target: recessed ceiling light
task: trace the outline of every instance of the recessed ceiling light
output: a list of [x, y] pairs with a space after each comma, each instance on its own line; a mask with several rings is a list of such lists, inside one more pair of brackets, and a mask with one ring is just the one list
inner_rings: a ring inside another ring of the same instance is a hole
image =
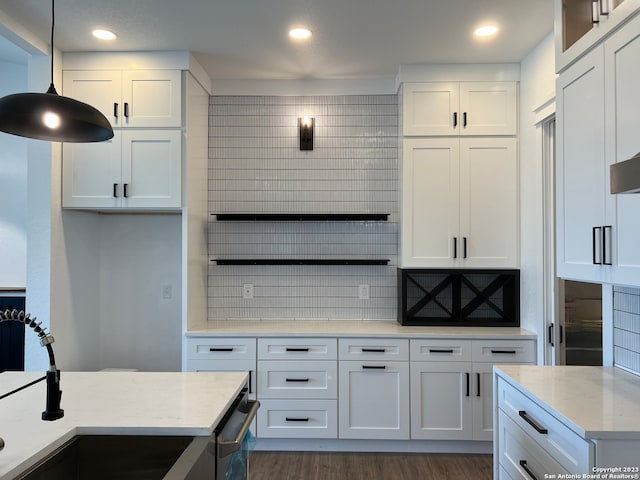
[[486, 37], [494, 35], [498, 32], [498, 27], [494, 25], [486, 25], [484, 26], [479, 27], [474, 31], [474, 35], [478, 36], [479, 37]]
[[102, 40], [113, 40], [117, 38], [116, 34], [108, 30], [100, 29], [96, 29], [92, 31], [92, 33], [94, 37]]
[[306, 28], [300, 27], [298, 28], [294, 28], [289, 31], [289, 36], [294, 39], [302, 40], [310, 38], [312, 36], [312, 32], [308, 29]]

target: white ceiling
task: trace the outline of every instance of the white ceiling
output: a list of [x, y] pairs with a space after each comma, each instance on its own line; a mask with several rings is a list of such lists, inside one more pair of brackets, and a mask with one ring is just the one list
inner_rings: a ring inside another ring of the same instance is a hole
[[[191, 50], [213, 79], [343, 78], [396, 75], [400, 64], [445, 63], [509, 63], [521, 61], [553, 28], [553, 0], [167, 0], [56, 0], [56, 26], [55, 45], [63, 51]], [[50, 0], [1, 0], [0, 12], [48, 44], [50, 34]], [[501, 27], [500, 35], [491, 41], [477, 42], [472, 37], [472, 28], [490, 20]], [[308, 44], [294, 44], [287, 39], [287, 31], [293, 25], [307, 24], [315, 34]], [[110, 28], [120, 36], [115, 43], [100, 43], [89, 35], [94, 27]], [[0, 59], [5, 50], [0, 44]]]

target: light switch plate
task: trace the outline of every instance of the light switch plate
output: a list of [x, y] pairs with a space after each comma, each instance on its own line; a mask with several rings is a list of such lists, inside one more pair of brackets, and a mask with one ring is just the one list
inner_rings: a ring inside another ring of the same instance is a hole
[[358, 298], [361, 299], [368, 299], [370, 298], [369, 289], [369, 285], [367, 284], [363, 284], [358, 286]]
[[243, 287], [243, 299], [252, 299], [253, 297], [253, 284], [244, 284]]

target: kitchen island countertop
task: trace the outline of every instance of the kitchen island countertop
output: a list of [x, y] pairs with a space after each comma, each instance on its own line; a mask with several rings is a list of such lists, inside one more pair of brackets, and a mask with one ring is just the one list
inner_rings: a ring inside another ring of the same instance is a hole
[[303, 337], [315, 336], [324, 337], [382, 337], [419, 338], [450, 337], [476, 339], [488, 338], [493, 339], [499, 338], [512, 339], [536, 338], [536, 334], [518, 327], [479, 327], [457, 326], [404, 326], [393, 320], [352, 320], [306, 319], [297, 320], [285, 319], [281, 320], [271, 319], [238, 319], [236, 320], [217, 320], [209, 321], [198, 329], [191, 329], [185, 333], [187, 337], [210, 336], [255, 336], [266, 337], [270, 336]]
[[640, 377], [614, 367], [579, 366], [495, 365], [494, 369], [497, 376], [526, 389], [527, 393], [546, 406], [567, 426], [582, 437], [589, 439], [640, 439]]
[[[5, 448], [0, 451], [0, 480], [9, 480], [47, 456], [74, 436], [85, 434], [116, 435], [170, 435], [207, 436], [211, 434], [247, 381], [247, 374], [223, 372], [62, 372], [61, 379], [63, 418], [51, 422], [41, 420], [41, 413], [44, 409], [46, 393], [45, 382], [41, 382], [0, 400], [0, 436], [5, 442]], [[5, 372], [0, 375], [0, 396], [44, 375], [40, 372]]]

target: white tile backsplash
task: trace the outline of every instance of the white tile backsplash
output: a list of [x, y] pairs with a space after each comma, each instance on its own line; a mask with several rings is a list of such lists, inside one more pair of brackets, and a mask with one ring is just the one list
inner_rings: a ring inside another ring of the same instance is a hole
[[613, 336], [614, 344], [614, 363], [619, 366], [626, 368], [640, 374], [640, 289], [628, 287], [620, 287], [616, 286], [614, 289], [613, 303], [614, 307], [613, 316], [614, 332]]
[[[211, 258], [302, 258], [343, 259], [382, 258], [391, 260], [388, 266], [219, 266], [209, 266], [208, 320], [227, 319], [391, 319], [396, 317], [396, 280], [398, 229], [397, 163], [398, 159], [398, 103], [396, 95], [351, 95], [347, 96], [215, 96], [210, 98], [209, 159], [209, 212], [218, 213], [389, 213], [389, 222], [208, 222], [209, 253]], [[306, 152], [298, 149], [297, 118], [305, 115], [315, 117], [314, 150]], [[254, 299], [242, 299], [242, 284], [254, 284]], [[370, 285], [370, 299], [358, 299], [358, 285]]]

